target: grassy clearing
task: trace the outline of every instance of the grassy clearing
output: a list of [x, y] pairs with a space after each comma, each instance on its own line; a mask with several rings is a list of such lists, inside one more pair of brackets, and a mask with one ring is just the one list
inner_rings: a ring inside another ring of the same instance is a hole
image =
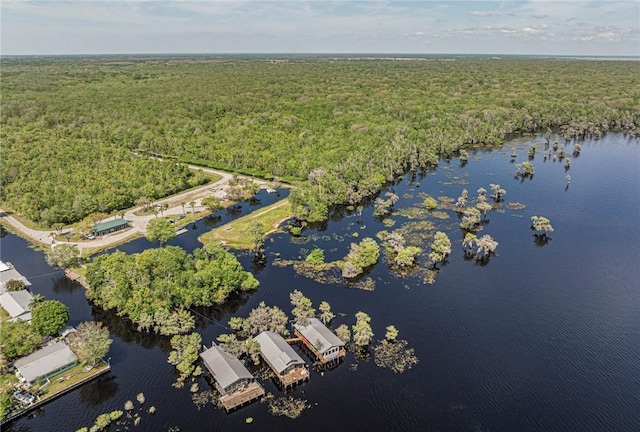
[[102, 362], [88, 372], [84, 371], [84, 365], [81, 364], [74, 367], [63, 373], [59, 376], [52, 378], [50, 384], [44, 386], [41, 398], [45, 399], [53, 396], [59, 392], [87, 378], [98, 374], [109, 366], [104, 362]]
[[274, 231], [281, 221], [291, 218], [292, 212], [291, 206], [288, 199], [284, 199], [269, 206], [217, 228], [199, 237], [199, 241], [204, 244], [208, 244], [214, 242], [222, 242], [227, 246], [239, 249], [248, 249], [252, 246], [250, 231], [250, 227], [256, 222], [262, 224], [264, 235]]

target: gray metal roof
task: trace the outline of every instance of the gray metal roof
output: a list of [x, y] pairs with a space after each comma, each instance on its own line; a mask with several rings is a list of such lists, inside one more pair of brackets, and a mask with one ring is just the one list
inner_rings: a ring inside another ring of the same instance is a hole
[[[29, 304], [33, 296], [28, 290], [21, 290], [19, 291], [8, 291], [0, 295], [0, 306], [7, 311], [12, 318], [18, 318], [23, 319], [22, 316], [25, 315], [30, 314]], [[29, 318], [24, 320], [31, 319]]]
[[6, 291], [5, 286], [6, 282], [10, 280], [20, 280], [24, 282], [26, 286], [30, 286], [32, 284], [22, 275], [9, 263], [5, 263], [0, 260], [0, 295]]
[[200, 354], [200, 356], [218, 384], [224, 389], [241, 379], [252, 379], [253, 377], [239, 359], [229, 353], [221, 347], [215, 345]]
[[270, 331], [266, 331], [253, 338], [260, 344], [260, 349], [262, 354], [272, 366], [276, 369], [278, 373], [281, 373], [292, 365], [305, 365], [304, 361], [283, 338], [278, 334]]
[[76, 362], [77, 358], [68, 346], [62, 342], [58, 342], [41, 349], [28, 356], [22, 358], [15, 361], [14, 364], [24, 379], [28, 382], [32, 382], [49, 374]]
[[323, 353], [334, 347], [343, 347], [345, 344], [330, 330], [316, 318], [308, 318], [308, 325], [304, 326], [295, 323], [294, 326], [319, 352]]

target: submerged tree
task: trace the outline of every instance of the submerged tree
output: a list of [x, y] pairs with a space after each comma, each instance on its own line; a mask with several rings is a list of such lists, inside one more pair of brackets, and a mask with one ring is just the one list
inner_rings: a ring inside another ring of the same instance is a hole
[[195, 366], [195, 363], [198, 359], [198, 355], [202, 340], [200, 334], [196, 333], [192, 333], [187, 335], [176, 335], [172, 337], [171, 342], [172, 351], [170, 353], [168, 360], [169, 364], [175, 365], [179, 373], [179, 376], [174, 386], [180, 388], [184, 385], [184, 381], [192, 375], [198, 375], [201, 373], [200, 368]]
[[492, 197], [495, 202], [499, 202], [501, 201], [503, 196], [506, 194], [506, 190], [502, 188], [499, 184], [490, 184], [491, 189], [493, 193]]
[[348, 325], [344, 324], [342, 324], [336, 328], [335, 332], [337, 336], [342, 342], [346, 344], [350, 342], [351, 338], [351, 332]]
[[335, 316], [335, 314], [331, 312], [331, 307], [329, 303], [325, 301], [322, 301], [319, 306], [319, 311], [321, 312], [319, 318], [326, 326], [328, 324], [332, 321]]
[[434, 239], [431, 245], [431, 251], [429, 254], [429, 261], [435, 266], [440, 262], [444, 262], [448, 256], [451, 252], [451, 242], [446, 233], [442, 232], [435, 232]]
[[490, 235], [484, 235], [476, 240], [476, 259], [480, 261], [488, 259], [491, 255], [495, 254], [495, 250], [498, 246], [498, 242], [493, 239]]
[[294, 290], [290, 295], [290, 301], [293, 306], [292, 313], [294, 315], [296, 323], [302, 325], [308, 325], [308, 319], [315, 316], [316, 310], [312, 307], [312, 303], [310, 299], [304, 296], [302, 292], [298, 290]]
[[466, 231], [470, 231], [474, 232], [480, 230], [480, 224], [481, 220], [480, 215], [480, 211], [475, 207], [470, 207], [464, 211], [462, 220], [460, 224], [461, 228]]
[[538, 216], [532, 216], [531, 218], [532, 224], [531, 228], [539, 233], [536, 234], [536, 236], [543, 240], [549, 239], [547, 233], [555, 231], [550, 222], [546, 217]]
[[359, 244], [353, 243], [351, 245], [350, 251], [343, 261], [342, 268], [342, 274], [344, 278], [353, 278], [361, 274], [364, 270], [364, 269], [373, 265], [378, 261], [380, 251], [377, 242], [371, 238], [365, 238]]
[[370, 323], [371, 319], [368, 314], [361, 311], [356, 314], [356, 322], [352, 329], [353, 336], [353, 340], [356, 346], [361, 348], [369, 345], [374, 335]]
[[467, 189], [463, 189], [463, 190], [459, 198], [457, 199], [456, 206], [458, 209], [462, 209], [466, 207], [468, 200], [468, 193]]

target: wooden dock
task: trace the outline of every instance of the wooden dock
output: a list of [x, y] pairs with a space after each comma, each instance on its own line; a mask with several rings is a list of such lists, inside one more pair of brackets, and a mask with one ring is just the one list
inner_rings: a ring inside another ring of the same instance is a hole
[[298, 384], [305, 381], [309, 380], [309, 372], [306, 367], [302, 366], [291, 371], [283, 375], [276, 375], [279, 379], [281, 384], [285, 390]]
[[225, 410], [228, 412], [251, 402], [261, 397], [266, 393], [264, 389], [258, 382], [252, 382], [246, 386], [220, 397], [220, 401]]

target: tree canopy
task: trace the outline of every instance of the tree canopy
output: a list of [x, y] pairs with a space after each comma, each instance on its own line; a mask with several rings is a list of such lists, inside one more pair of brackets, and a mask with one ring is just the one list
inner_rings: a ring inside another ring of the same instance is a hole
[[258, 282], [250, 273], [245, 271], [236, 257], [218, 245], [212, 244], [195, 250], [190, 254], [180, 247], [172, 246], [156, 249], [148, 249], [138, 254], [128, 255], [119, 251], [112, 254], [96, 257], [87, 267], [87, 279], [89, 286], [86, 296], [96, 304], [106, 309], [116, 309], [119, 315], [128, 317], [142, 329], [153, 329], [163, 334], [172, 334], [183, 333], [191, 329], [194, 324], [193, 316], [185, 309], [195, 306], [209, 306], [223, 303], [232, 292], [258, 288]]
[[73, 348], [74, 352], [82, 362], [89, 363], [93, 365], [100, 359], [106, 355], [113, 340], [109, 336], [109, 330], [99, 322], [90, 321], [80, 323], [76, 328], [76, 331], [70, 334], [68, 338], [70, 346]]
[[150, 241], [158, 241], [161, 245], [176, 236], [176, 231], [174, 227], [167, 219], [163, 218], [159, 218], [155, 218], [150, 220], [146, 227], [146, 232], [145, 237]]
[[64, 328], [67, 324], [69, 320], [69, 310], [64, 304], [56, 300], [46, 300], [36, 305], [32, 311], [32, 325], [35, 331], [44, 336], [55, 334]]
[[[636, 84], [640, 69], [638, 62], [499, 59], [458, 59], [454, 62], [434, 61], [328, 61], [324, 59], [296, 61], [275, 65], [263, 60], [229, 59], [218, 62], [187, 62], [184, 58], [163, 60], [127, 58], [127, 65], [112, 58], [65, 60], [4, 60], [0, 78], [3, 86], [3, 107], [0, 120], [0, 197], [4, 205], [44, 224], [78, 221], [91, 212], [130, 208], [140, 196], [155, 199], [206, 181], [202, 173], [190, 171], [183, 162], [300, 182], [290, 197], [296, 215], [310, 221], [327, 219], [330, 204], [341, 203], [353, 204], [378, 192], [384, 183], [407, 170], [436, 164], [440, 155], [451, 156], [471, 146], [500, 144], [509, 134], [555, 129], [567, 137], [598, 136], [609, 130], [620, 130], [635, 136], [640, 135], [640, 90]], [[164, 161], [144, 156], [164, 155]]]

